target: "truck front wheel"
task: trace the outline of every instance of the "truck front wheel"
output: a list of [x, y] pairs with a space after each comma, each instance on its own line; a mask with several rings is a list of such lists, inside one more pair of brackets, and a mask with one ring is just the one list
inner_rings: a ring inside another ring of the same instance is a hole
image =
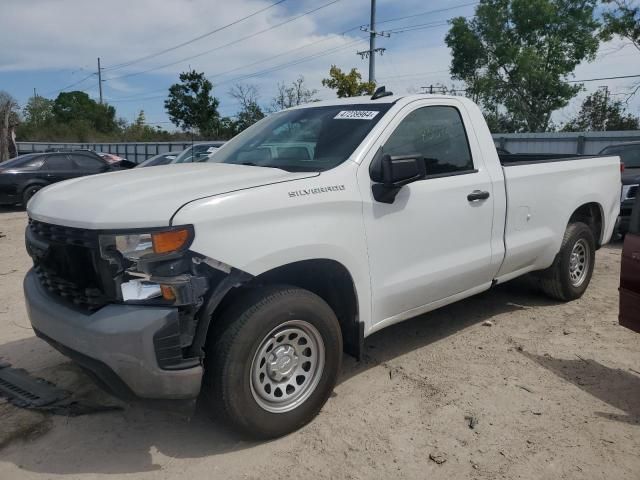
[[309, 291], [287, 286], [254, 288], [245, 296], [241, 296], [219, 319], [218, 327], [207, 345], [205, 365], [204, 398], [213, 415], [222, 413], [231, 423], [252, 437], [265, 439], [281, 436], [300, 428], [314, 418], [328, 399], [335, 385], [340, 369], [342, 353], [342, 339], [340, 327], [334, 312], [323, 299]]
[[590, 283], [595, 264], [595, 240], [592, 230], [585, 224], [581, 222], [569, 224], [564, 235], [561, 248], [552, 266], [540, 273], [541, 285], [545, 293], [555, 299], [563, 301], [570, 301], [581, 297]]

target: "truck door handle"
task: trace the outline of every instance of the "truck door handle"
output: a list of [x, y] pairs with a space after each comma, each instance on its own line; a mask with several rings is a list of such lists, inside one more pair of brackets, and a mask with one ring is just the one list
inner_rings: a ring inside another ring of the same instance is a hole
[[490, 193], [488, 191], [474, 190], [474, 191], [469, 194], [468, 194], [467, 198], [469, 202], [471, 202], [488, 199], [490, 197]]

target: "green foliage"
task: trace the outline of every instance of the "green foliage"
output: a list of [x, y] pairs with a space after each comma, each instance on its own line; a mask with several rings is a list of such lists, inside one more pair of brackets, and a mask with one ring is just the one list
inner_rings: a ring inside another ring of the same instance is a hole
[[90, 98], [88, 94], [78, 91], [60, 93], [53, 103], [52, 110], [53, 115], [57, 122], [69, 124], [82, 124], [90, 129], [93, 128], [96, 132], [108, 134], [117, 131], [117, 127], [115, 115], [115, 107], [108, 105], [99, 103]]
[[625, 107], [622, 101], [611, 100], [605, 90], [600, 89], [587, 97], [583, 102], [579, 112], [576, 117], [566, 124], [562, 129], [564, 131], [574, 132], [583, 131], [607, 131], [630, 130], [636, 130], [640, 129], [640, 119], [625, 111]]
[[206, 79], [204, 73], [193, 70], [179, 74], [180, 82], [169, 87], [169, 96], [165, 103], [165, 108], [172, 122], [185, 131], [196, 129], [203, 137], [214, 137], [220, 128], [220, 117], [217, 110], [219, 102], [216, 98], [210, 95], [213, 88], [212, 83]]
[[28, 141], [74, 142], [129, 141], [170, 141], [178, 136], [164, 130], [147, 125], [143, 111], [140, 112], [135, 122], [129, 126], [124, 119], [115, 119], [115, 109], [111, 106], [99, 104], [81, 92], [69, 92], [65, 94], [60, 94], [56, 100], [52, 100], [39, 96], [31, 97], [23, 109], [24, 120], [17, 128], [17, 140]]
[[552, 112], [567, 105], [582, 87], [568, 82], [568, 77], [580, 62], [594, 60], [599, 42], [595, 35], [598, 25], [593, 16], [596, 0], [481, 0], [472, 19], [454, 18], [445, 40], [452, 53], [450, 70], [453, 78], [465, 82], [470, 96], [486, 109], [493, 110], [503, 107], [513, 123], [525, 131], [544, 131], [548, 129]]
[[52, 120], [53, 116], [53, 100], [51, 100], [41, 96], [32, 96], [23, 109], [23, 115], [26, 123], [28, 123], [34, 126], [41, 126]]
[[361, 82], [362, 77], [356, 68], [352, 68], [349, 73], [345, 73], [335, 65], [332, 65], [329, 72], [329, 78], [322, 79], [322, 85], [331, 89], [336, 90], [337, 96], [340, 98], [364, 95], [371, 95], [374, 93], [376, 86], [375, 82]]
[[626, 0], [603, 0], [603, 3], [608, 4], [613, 6], [613, 8], [603, 13], [603, 21], [604, 25], [601, 34], [601, 38], [606, 41], [611, 39], [614, 36], [618, 36], [628, 41], [640, 50], [640, 7]]

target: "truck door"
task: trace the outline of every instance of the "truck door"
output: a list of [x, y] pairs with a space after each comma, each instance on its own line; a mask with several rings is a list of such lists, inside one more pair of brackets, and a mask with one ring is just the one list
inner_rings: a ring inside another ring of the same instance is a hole
[[373, 325], [379, 322], [378, 328], [429, 310], [429, 305], [460, 293], [489, 287], [496, 269], [492, 261], [491, 243], [494, 218], [492, 182], [486, 169], [475, 136], [467, 133], [465, 126], [471, 124], [462, 107], [458, 108], [450, 104], [436, 105], [432, 102], [411, 104], [391, 121], [379, 141], [384, 154], [395, 155], [419, 154], [427, 160], [427, 178], [402, 187], [392, 204], [376, 202], [371, 193], [371, 183], [367, 164], [359, 169], [358, 180], [364, 200], [364, 216], [371, 275]]
[[620, 301], [619, 320], [620, 324], [635, 331], [640, 333], [640, 196], [638, 194], [631, 218], [630, 229], [624, 241], [621, 264]]

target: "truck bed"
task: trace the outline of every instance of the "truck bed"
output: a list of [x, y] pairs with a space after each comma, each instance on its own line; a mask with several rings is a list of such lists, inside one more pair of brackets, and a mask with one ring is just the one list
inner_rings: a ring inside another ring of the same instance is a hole
[[512, 278], [527, 271], [543, 269], [551, 264], [560, 248], [563, 236], [572, 215], [581, 206], [591, 203], [597, 210], [599, 236], [596, 240], [597, 245], [609, 242], [619, 210], [620, 188], [619, 158], [612, 156], [592, 156], [537, 154], [500, 155], [504, 178], [507, 203], [506, 222], [504, 238], [506, 252], [504, 261], [499, 274]]
[[591, 155], [565, 154], [531, 153], [533, 154], [498, 154], [500, 162], [503, 166], [520, 165], [524, 164], [541, 163], [592, 158], [596, 157]]

